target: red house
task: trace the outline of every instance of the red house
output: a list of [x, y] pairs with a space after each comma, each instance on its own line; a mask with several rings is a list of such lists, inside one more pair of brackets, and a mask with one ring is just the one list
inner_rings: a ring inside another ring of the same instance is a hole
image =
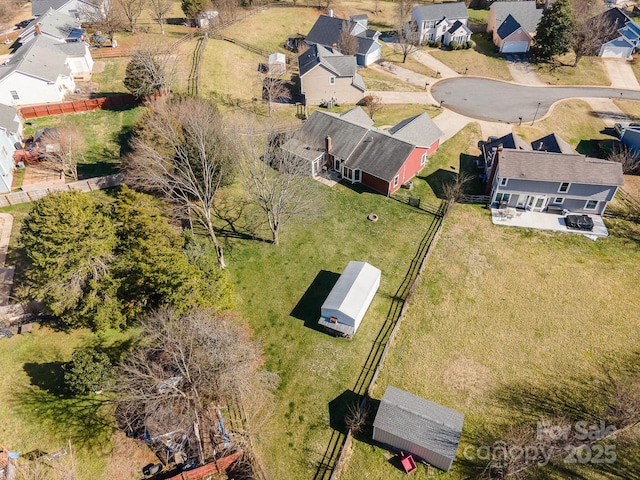
[[437, 150], [442, 132], [425, 113], [404, 120], [387, 131], [373, 127], [373, 122], [361, 108], [357, 107], [339, 115], [316, 110], [304, 124], [283, 147], [284, 150], [309, 162], [311, 175], [318, 175], [325, 169], [330, 169], [340, 174], [342, 178], [354, 183], [359, 183], [386, 195], [390, 195], [411, 179], [426, 165], [429, 156]]

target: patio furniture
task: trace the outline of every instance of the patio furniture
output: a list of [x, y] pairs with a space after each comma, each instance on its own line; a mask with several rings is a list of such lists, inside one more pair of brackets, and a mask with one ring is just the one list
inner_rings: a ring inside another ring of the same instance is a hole
[[587, 231], [592, 231], [594, 226], [593, 220], [587, 215], [567, 215], [565, 218], [565, 225], [570, 229], [580, 230]]

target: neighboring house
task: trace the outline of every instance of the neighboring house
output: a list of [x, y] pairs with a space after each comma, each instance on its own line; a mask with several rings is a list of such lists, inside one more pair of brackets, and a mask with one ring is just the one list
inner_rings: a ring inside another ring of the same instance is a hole
[[98, 11], [97, 2], [81, 0], [32, 0], [32, 14], [36, 19], [44, 14], [50, 9], [55, 10], [84, 22], [90, 21], [93, 12]]
[[493, 41], [501, 53], [526, 53], [529, 49], [536, 32], [538, 24], [541, 18], [543, 9], [536, 9], [536, 1], [496, 1], [490, 5], [486, 32], [492, 33]]
[[62, 101], [67, 93], [72, 92], [75, 88], [74, 76], [69, 63], [70, 58], [78, 58], [68, 51], [84, 44], [70, 44], [62, 43], [50, 38], [40, 36], [21, 47], [0, 66], [0, 103], [14, 106]]
[[495, 203], [536, 212], [541, 212], [552, 206], [568, 210], [574, 213], [581, 213], [601, 215], [609, 202], [613, 199], [618, 187], [623, 186], [623, 171], [620, 163], [573, 154], [553, 153], [541, 151], [525, 151], [499, 148], [496, 152], [489, 183], [491, 203]]
[[76, 18], [55, 10], [50, 9], [41, 16], [33, 20], [17, 38], [19, 44], [24, 45], [37, 36], [43, 36], [52, 38], [60, 42], [83, 42], [85, 38], [85, 30], [81, 28], [80, 23]]
[[486, 142], [483, 141], [479, 142], [479, 147], [482, 153], [482, 161], [478, 166], [484, 171], [483, 179], [486, 180], [491, 171], [496, 151], [500, 149], [505, 149], [527, 151], [541, 151], [555, 153], [571, 154], [575, 153], [571, 146], [563, 139], [554, 133], [548, 135], [535, 140], [530, 143], [525, 142], [521, 137], [514, 133], [510, 133], [502, 137]]
[[429, 155], [436, 151], [442, 132], [426, 113], [405, 120], [387, 131], [373, 127], [371, 121], [361, 109], [357, 107], [351, 111], [338, 115], [316, 110], [303, 125], [283, 147], [284, 150], [308, 161], [311, 175], [318, 175], [324, 167], [338, 172], [342, 178], [354, 183], [359, 183], [386, 195], [392, 194], [411, 179], [426, 165]]
[[415, 7], [412, 11], [411, 28], [420, 43], [430, 40], [434, 41], [438, 41], [445, 45], [449, 43], [453, 37], [457, 37], [460, 44], [469, 40], [471, 36], [471, 31], [467, 28], [468, 18], [468, 13], [464, 2], [449, 2], [447, 3], [438, 3], [422, 5]]
[[318, 105], [331, 101], [338, 104], [356, 104], [364, 97], [366, 89], [363, 79], [357, 72], [357, 62], [355, 56], [345, 56], [336, 51], [317, 45], [311, 45], [308, 50], [298, 56], [299, 74], [301, 90], [301, 94], [305, 96], [305, 105]]
[[14, 153], [18, 148], [22, 149], [22, 123], [17, 111], [13, 108], [4, 104], [0, 104], [0, 193], [10, 192], [13, 179]]
[[390, 446], [403, 452], [418, 456], [431, 465], [445, 471], [450, 469], [456, 456], [464, 421], [464, 414], [394, 387], [388, 385], [381, 401], [373, 425], [373, 440]]
[[635, 128], [631, 127], [624, 129], [620, 138], [620, 142], [632, 151], [636, 155], [634, 156], [640, 157], [640, 128]]
[[598, 53], [599, 56], [608, 57], [629, 58], [635, 49], [640, 47], [640, 27], [622, 10], [618, 8], [611, 8], [593, 18], [593, 22], [598, 22], [603, 21], [607, 23], [611, 32], [605, 39]]
[[368, 22], [366, 16], [360, 15], [348, 20], [322, 15], [317, 20], [305, 38], [305, 42], [309, 45], [318, 45], [335, 50], [339, 49], [341, 32], [344, 22], [348, 26], [350, 35], [356, 37], [358, 42], [358, 48], [356, 54], [357, 64], [361, 66], [367, 66], [381, 58], [381, 46], [377, 40], [381, 32], [372, 29], [368, 29]]
[[366, 262], [350, 261], [321, 307], [321, 317], [317, 323], [344, 336], [350, 337], [356, 332], [380, 285], [381, 271]]

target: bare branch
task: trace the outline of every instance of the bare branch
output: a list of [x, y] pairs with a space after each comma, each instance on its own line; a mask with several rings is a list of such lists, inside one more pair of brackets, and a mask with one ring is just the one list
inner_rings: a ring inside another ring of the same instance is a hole
[[354, 55], [357, 53], [359, 46], [358, 38], [351, 34], [350, 25], [349, 21], [344, 20], [341, 26], [339, 38], [338, 49], [343, 55]]

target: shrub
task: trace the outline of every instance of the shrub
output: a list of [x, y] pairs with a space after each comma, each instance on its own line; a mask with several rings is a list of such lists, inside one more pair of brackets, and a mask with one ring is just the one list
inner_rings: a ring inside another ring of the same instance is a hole
[[98, 392], [104, 389], [111, 378], [112, 366], [110, 359], [106, 353], [99, 351], [94, 348], [89, 347], [76, 349], [73, 353], [71, 360], [65, 367], [65, 381], [69, 390], [79, 394], [86, 394], [92, 392]]
[[466, 42], [466, 48], [470, 49], [475, 48], [476, 44], [475, 41], [471, 40], [470, 40]]
[[451, 41], [449, 45], [452, 50], [458, 50], [460, 48], [460, 44], [456, 41], [455, 40]]
[[439, 48], [443, 45], [442, 44], [440, 41], [436, 41], [434, 45], [436, 49], [437, 48]]

